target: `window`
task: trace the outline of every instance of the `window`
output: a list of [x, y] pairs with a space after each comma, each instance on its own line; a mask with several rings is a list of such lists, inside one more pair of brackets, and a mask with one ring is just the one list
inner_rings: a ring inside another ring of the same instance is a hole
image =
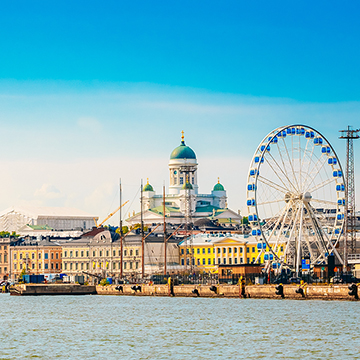
[[241, 265], [243, 262], [243, 258], [241, 256], [240, 261]]
[[58, 259], [58, 257], [59, 253], [56, 253], [56, 259]]
[[125, 262], [122, 264], [124, 265], [124, 269], [128, 268], [127, 267], [127, 263]]
[[240, 252], [242, 255], [243, 251], [243, 248], [241, 246], [240, 248]]
[[209, 257], [208, 261], [208, 265], [211, 265], [211, 259]]
[[17, 267], [15, 263], [14, 265], [14, 270], [16, 270], [16, 266]]
[[54, 269], [54, 265], [55, 264], [51, 263], [51, 269]]
[[226, 264], [226, 258], [223, 258], [223, 264]]
[[250, 262], [250, 258], [247, 258], [247, 264], [251, 263]]
[[202, 264], [205, 265], [205, 258], [202, 259]]
[[66, 259], [67, 255], [67, 251], [64, 251], [64, 256]]
[[200, 254], [200, 248], [197, 248], [197, 254]]
[[183, 256], [184, 252], [184, 249], [181, 249], [181, 253]]
[[[7, 259], [7, 254], [4, 254], [4, 263], [6, 263], [8, 258]], [[5, 272], [6, 272], [6, 271], [5, 270]]]
[[202, 251], [203, 254], [205, 254], [205, 248], [203, 248]]
[[186, 260], [187, 265], [190, 265], [190, 262], [188, 257]]
[[116, 263], [113, 263], [113, 269], [116, 269]]
[[192, 261], [192, 265], [195, 265], [195, 259], [193, 257]]
[[78, 270], [78, 263], [75, 264], [75, 269]]
[[89, 251], [86, 251], [86, 256], [89, 257]]
[[7, 267], [4, 267], [4, 273], [7, 273]]
[[2, 272], [2, 268], [0, 266], [0, 274]]
[[232, 258], [229, 258], [229, 263], [231, 266], [232, 262]]
[[127, 256], [127, 250], [124, 250], [124, 256]]
[[234, 250], [235, 255], [236, 254], [238, 249], [235, 247]]
[[221, 259], [219, 257], [218, 259], [218, 264], [222, 263], [221, 262]]
[[38, 258], [41, 259], [41, 253], [39, 253]]
[[102, 257], [102, 251], [100, 251], [99, 254], [100, 257]]
[[81, 257], [84, 257], [84, 251], [81, 251]]
[[48, 269], [48, 264], [46, 262], [45, 267], [45, 269]]
[[255, 251], [255, 247], [252, 247], [252, 253], [256, 252]]
[[58, 268], [58, 264], [57, 262], [55, 266], [56, 268], [57, 270]]
[[248, 246], [247, 248], [247, 253], [251, 252], [250, 251], [250, 248]]
[[180, 184], [181, 186], [184, 182], [184, 178], [182, 177], [180, 177]]
[[208, 254], [212, 253], [211, 252], [211, 248], [208, 248]]
[[89, 270], [89, 263], [86, 264], [86, 269]]
[[70, 270], [72, 270], [72, 265], [74, 264], [70, 263]]
[[136, 269], [138, 269], [139, 263], [140, 262], [136, 262]]
[[38, 264], [38, 269], [41, 269], [41, 263]]
[[54, 254], [52, 252], [51, 254], [51, 258], [53, 261], [54, 257]]
[[91, 256], [95, 257], [96, 256], [96, 252], [94, 251], [93, 250], [93, 255]]
[[197, 259], [197, 265], [200, 265], [200, 259]]
[[134, 268], [133, 267], [133, 263], [131, 261], [130, 263], [130, 269]]
[[255, 263], [255, 257], [252, 258], [252, 263]]
[[0, 254], [0, 264], [2, 261], [2, 254]]
[[119, 249], [118, 254], [119, 258], [121, 255], [121, 251]]
[[238, 263], [238, 259], [236, 257], [234, 260], [235, 265], [236, 264]]
[[186, 252], [188, 255], [189, 253], [189, 249], [187, 247]]
[[14, 254], [14, 260], [18, 259], [17, 258], [17, 254], [15, 252]]
[[78, 251], [75, 252], [75, 257], [78, 257]]
[[[133, 250], [130, 250], [130, 256], [133, 256]], [[132, 268], [131, 266], [130, 268]]]
[[22, 254], [21, 252], [19, 257], [20, 257], [21, 260], [22, 258]]
[[45, 253], [44, 256], [45, 259], [48, 259], [48, 253]]
[[35, 259], [35, 253], [32, 253], [32, 259]]
[[280, 249], [281, 252], [283, 252], [283, 246], [281, 246]]
[[139, 254], [139, 250], [136, 250], [135, 253], [137, 257]]
[[73, 251], [70, 251], [70, 259], [73, 255]]
[[113, 255], [115, 258], [116, 254], [116, 251], [114, 249], [113, 251]]
[[218, 254], [222, 253], [221, 252], [221, 249], [219, 247], [217, 250]]
[[32, 269], [35, 269], [35, 264], [33, 262], [32, 267]]
[[228, 251], [230, 255], [232, 252], [232, 248], [229, 248]]
[[64, 266], [64, 270], [67, 270], [67, 263], [65, 263]]
[[194, 177], [192, 177], [192, 183], [194, 186]]
[[109, 255], [109, 251], [107, 249], [106, 254], [107, 258]]

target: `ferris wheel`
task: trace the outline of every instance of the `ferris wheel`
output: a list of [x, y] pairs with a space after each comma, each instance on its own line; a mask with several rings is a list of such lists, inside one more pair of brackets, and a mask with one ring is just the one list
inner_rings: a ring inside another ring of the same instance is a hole
[[263, 261], [274, 269], [282, 269], [284, 266], [296, 270], [297, 276], [304, 263], [309, 269], [317, 264], [324, 264], [330, 254], [334, 254], [342, 265], [343, 261], [337, 249], [344, 224], [345, 198], [345, 183], [342, 169], [338, 158], [332, 146], [323, 135], [311, 127], [302, 125], [292, 125], [277, 128], [268, 134], [259, 145], [251, 161], [247, 184], [247, 196], [248, 218], [252, 228], [251, 233], [257, 239], [259, 252], [256, 262], [263, 256]]

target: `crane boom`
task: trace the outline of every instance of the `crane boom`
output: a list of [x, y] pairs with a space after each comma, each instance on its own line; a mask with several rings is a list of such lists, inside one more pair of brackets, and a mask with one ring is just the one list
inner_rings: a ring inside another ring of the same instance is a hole
[[129, 201], [129, 200], [127, 201], [120, 206], [114, 211], [107, 216], [101, 223], [97, 225], [97, 227], [101, 227], [105, 222], [115, 214], [116, 214], [116, 212], [120, 210], [120, 208], [127, 204]]

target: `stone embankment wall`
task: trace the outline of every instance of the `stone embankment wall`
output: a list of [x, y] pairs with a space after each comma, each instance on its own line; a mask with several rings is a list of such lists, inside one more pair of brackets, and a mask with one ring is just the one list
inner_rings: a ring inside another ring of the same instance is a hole
[[[299, 287], [295, 285], [284, 285], [284, 299], [310, 299], [333, 300], [354, 300], [356, 299], [348, 294], [349, 290], [347, 285], [310, 285], [305, 288], [305, 297], [295, 292]], [[216, 292], [210, 290], [210, 285], [181, 285], [179, 286], [174, 286], [174, 292], [175, 296], [184, 297], [225, 297], [240, 298], [240, 289], [238, 285], [223, 285], [217, 286]], [[130, 288], [134, 285], [122, 285], [123, 291], [116, 289], [117, 285], [110, 285], [108, 286], [97, 286], [96, 290], [99, 295], [122, 295], [145, 296], [169, 296], [168, 285], [141, 285], [141, 291], [135, 291]], [[256, 298], [281, 299], [281, 296], [276, 295], [276, 285], [254, 285], [246, 287], [245, 293], [247, 298]], [[198, 290], [199, 295], [193, 293], [194, 288]]]
[[67, 284], [19, 284], [10, 288], [10, 294], [13, 295], [25, 296], [48, 295], [84, 295], [97, 294], [96, 287], [91, 285]]

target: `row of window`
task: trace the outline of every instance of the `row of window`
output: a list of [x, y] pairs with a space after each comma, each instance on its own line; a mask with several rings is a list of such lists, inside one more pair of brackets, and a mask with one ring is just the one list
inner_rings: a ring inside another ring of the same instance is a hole
[[7, 254], [4, 254], [3, 259], [5, 261], [2, 261], [2, 254], [0, 254], [0, 263], [5, 262], [3, 263], [7, 263], [8, 259], [8, 258]]
[[[240, 264], [244, 264], [244, 260], [241, 256], [238, 260], [238, 258], [233, 258], [235, 259], [229, 258], [230, 259], [223, 258], [221, 262], [221, 258], [217, 258], [219, 259], [217, 261], [218, 265], [224, 264], [225, 265]], [[203, 265], [215, 265], [215, 259], [212, 259], [208, 258], [207, 261], [205, 258], [201, 259], [196, 259], [192, 258], [192, 265], [195, 265], [195, 261], [196, 262], [198, 266]], [[185, 260], [183, 257], [181, 260], [181, 265], [185, 265]], [[190, 266], [190, 260], [188, 257], [186, 260], [186, 264]], [[255, 257], [251, 258], [251, 263], [255, 263]], [[247, 258], [247, 264], [250, 264], [250, 258]]]
[[[64, 270], [89, 270], [91, 264], [87, 263], [64, 263]], [[139, 266], [139, 262], [135, 261], [137, 262], [123, 262], [123, 268], [124, 270], [129, 269], [138, 269], [140, 265]], [[115, 262], [113, 263], [112, 264], [112, 270], [120, 270], [121, 265], [120, 264], [120, 263]], [[108, 264], [105, 265], [108, 270], [111, 266]], [[96, 268], [95, 263], [92, 268]], [[98, 268], [102, 268], [101, 264]]]
[[0, 250], [2, 250], [2, 249], [6, 251], [7, 250], [7, 246], [5, 245], [1, 246], [3, 245], [0, 245]]
[[[7, 267], [4, 267], [3, 269], [4, 273], [7, 273]], [[0, 267], [0, 273], [2, 273], [2, 267]]]
[[[24, 254], [20, 253], [19, 256], [20, 261], [22, 258], [26, 259], [28, 254]], [[32, 253], [31, 254], [31, 259], [34, 260], [36, 256], [36, 253], [34, 252]], [[57, 252], [55, 254], [55, 259], [59, 259], [59, 255], [61, 258], [61, 254]], [[46, 251], [46, 253], [44, 253], [44, 259], [49, 259], [49, 255]], [[14, 260], [18, 259], [17, 258], [17, 253], [14, 253]], [[38, 259], [41, 259], [41, 252], [39, 252], [38, 255]], [[53, 261], [54, 257], [54, 253], [51, 253], [51, 258]]]
[[[52, 263], [50, 264], [50, 268], [48, 263], [45, 263], [44, 265], [44, 269], [59, 270], [61, 269], [61, 263], [55, 263], [57, 264]], [[22, 270], [25, 266], [25, 264], [20, 263], [18, 264], [14, 263], [13, 265], [13, 269], [16, 270]], [[30, 265], [26, 265], [26, 268], [29, 269], [36, 269], [36, 265], [37, 264], [33, 263], [29, 266]], [[40, 263], [38, 263], [37, 269], [41, 270], [42, 268], [42, 264]]]
[[[243, 247], [238, 247], [240, 248], [234, 247], [235, 248], [229, 247], [223, 247], [222, 249], [222, 253], [224, 254], [229, 253], [229, 254], [233, 253], [235, 254], [239, 253], [243, 253]], [[215, 249], [214, 247], [212, 252], [210, 248], [201, 248], [203, 249], [197, 248], [196, 250], [197, 254], [201, 254], [200, 253], [204, 254], [209, 253], [207, 254], [215, 253]], [[255, 247], [251, 247], [251, 252], [254, 253], [256, 252], [256, 247], [254, 246]], [[217, 249], [217, 253], [221, 255], [221, 249], [219, 246]], [[250, 247], [247, 247], [246, 250], [247, 253], [250, 253]], [[190, 252], [189, 248], [187, 248], [185, 253], [189, 254]], [[184, 250], [182, 247], [181, 252], [182, 256], [184, 254]], [[283, 246], [281, 246], [279, 251], [283, 252]], [[192, 253], [194, 254], [195, 253], [194, 249], [192, 249]]]
[[[88, 256], [89, 258], [89, 251], [69, 251], [69, 256], [70, 258], [74, 256], [75, 254], [75, 257], [79, 257], [80, 253], [80, 257], [84, 257], [85, 254], [87, 258]], [[137, 248], [135, 251], [131, 249], [131, 250], [124, 249], [124, 256], [139, 256], [139, 251]], [[110, 256], [110, 252], [109, 250], [105, 251], [100, 250], [99, 252], [98, 250], [99, 257], [101, 257], [106, 254], [106, 258]], [[116, 253], [118, 253], [118, 256], [121, 256], [121, 252], [122, 251], [118, 250], [119, 251], [113, 250], [113, 254], [112, 256], [116, 257]], [[92, 252], [92, 257], [96, 257], [97, 252], [95, 250], [93, 251]], [[64, 257], [67, 258], [68, 256], [68, 251], [64, 251]]]

